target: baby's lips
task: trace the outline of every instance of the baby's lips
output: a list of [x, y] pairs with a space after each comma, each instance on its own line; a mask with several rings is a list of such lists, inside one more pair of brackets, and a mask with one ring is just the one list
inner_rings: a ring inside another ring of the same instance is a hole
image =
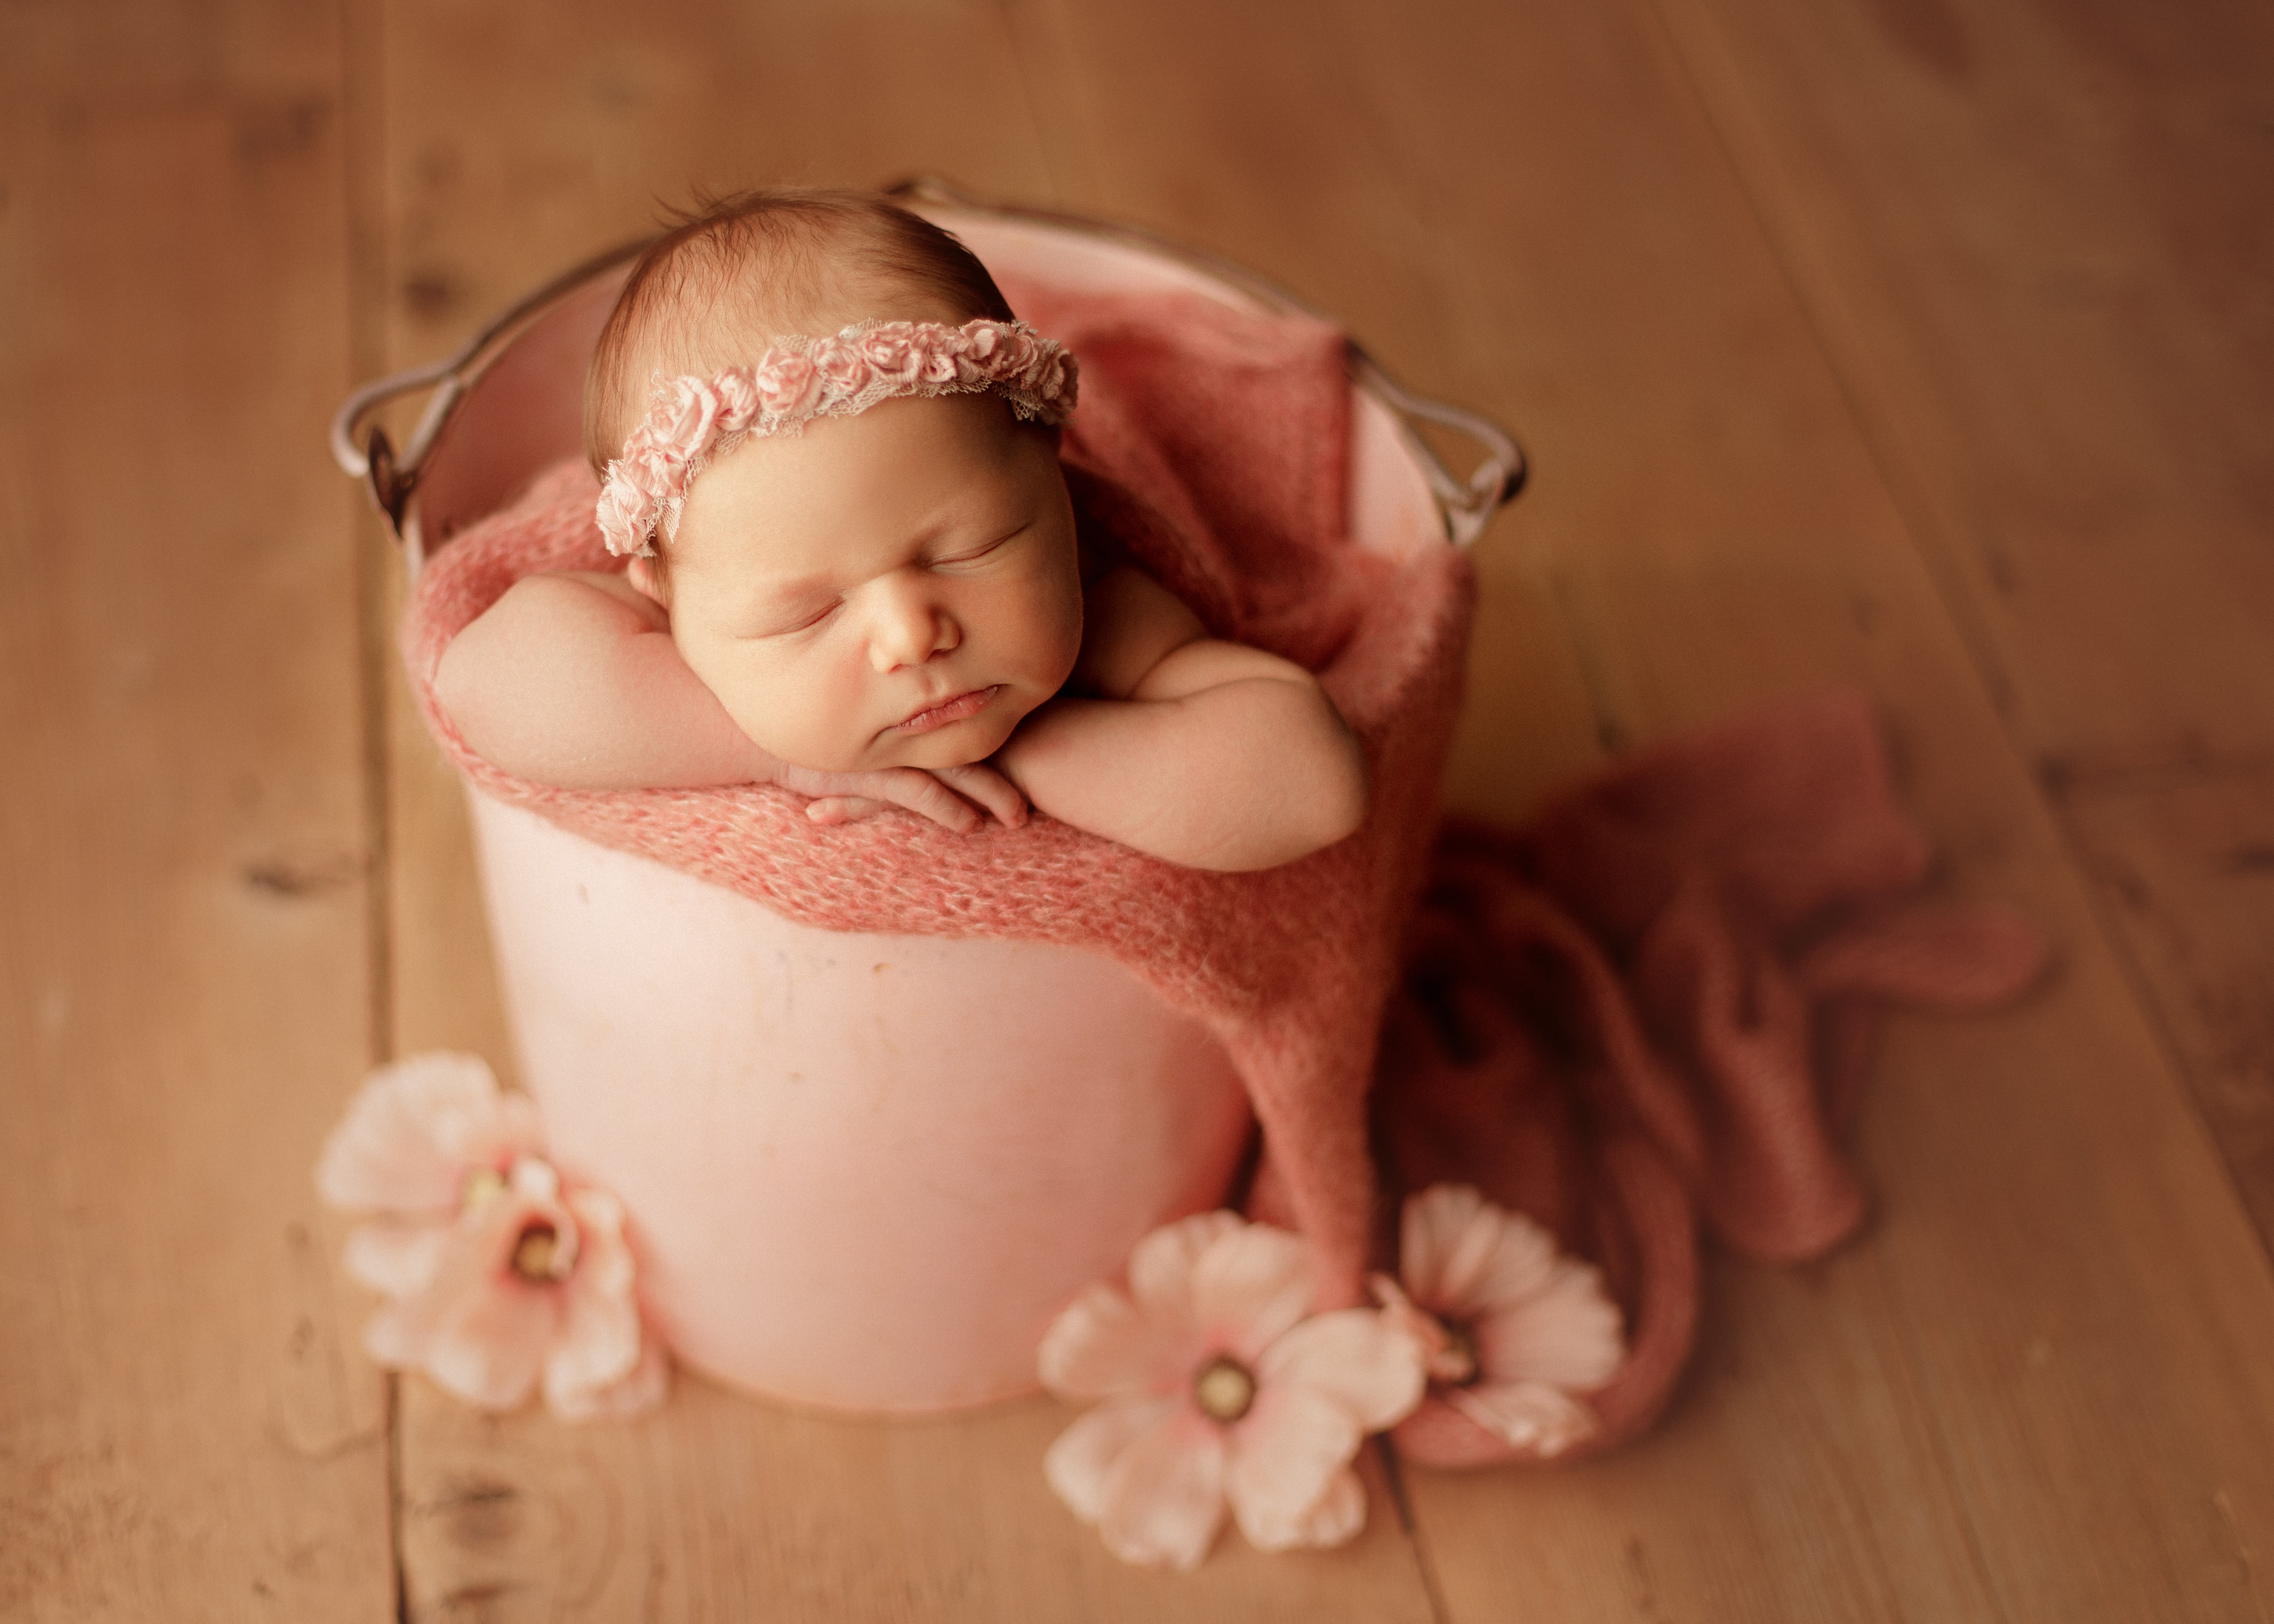
[[968, 690], [931, 707], [913, 713], [886, 731], [913, 735], [930, 732], [975, 715], [987, 708], [1000, 692], [1003, 685], [997, 684], [983, 688]]

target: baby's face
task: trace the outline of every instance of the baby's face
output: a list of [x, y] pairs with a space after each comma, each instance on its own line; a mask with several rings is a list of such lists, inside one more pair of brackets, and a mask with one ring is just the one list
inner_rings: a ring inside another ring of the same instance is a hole
[[1073, 516], [1055, 454], [1045, 435], [1017, 428], [999, 399], [979, 395], [887, 400], [855, 417], [813, 421], [802, 434], [749, 440], [697, 478], [671, 549], [672, 632], [681, 654], [753, 741], [778, 758], [811, 769], [842, 771], [961, 765], [992, 755], [1022, 718], [1057, 692], [1074, 666], [1083, 624]]

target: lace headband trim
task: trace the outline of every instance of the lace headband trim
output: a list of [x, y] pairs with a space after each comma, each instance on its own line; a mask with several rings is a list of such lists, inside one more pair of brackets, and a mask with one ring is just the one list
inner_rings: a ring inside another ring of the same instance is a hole
[[991, 392], [1003, 396], [1020, 419], [1053, 426], [1064, 421], [1076, 402], [1078, 365], [1063, 346], [1020, 323], [981, 319], [956, 327], [936, 323], [863, 321], [830, 336], [776, 336], [754, 365], [727, 369], [711, 377], [658, 377], [651, 405], [608, 468], [598, 507], [598, 521], [611, 554], [654, 557], [654, 537], [674, 538], [692, 482], [710, 461], [751, 437], [797, 432], [816, 417], [853, 416], [887, 398]]

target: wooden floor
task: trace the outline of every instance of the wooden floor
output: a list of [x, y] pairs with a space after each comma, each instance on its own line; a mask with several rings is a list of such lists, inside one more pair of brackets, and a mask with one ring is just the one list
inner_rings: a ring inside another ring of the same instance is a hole
[[[2265, 1620], [2274, 1609], [2274, 11], [2262, 0], [789, 0], [619, 7], [495, 0], [87, 2], [0, 7], [0, 1618], [13, 1620]], [[352, 382], [443, 353], [498, 304], [704, 184], [877, 180], [911, 171], [1145, 224], [1259, 268], [1337, 313], [1409, 383], [1510, 424], [1534, 455], [1534, 489], [1477, 547], [1484, 600], [1452, 799], [1513, 819], [1547, 785], [1623, 748], [1820, 684], [1860, 684], [1885, 707], [1950, 892], [2018, 900], [2059, 943], [2052, 983], [1997, 1018], [1895, 1023], [1859, 1132], [1880, 1211], [1865, 1237], [1807, 1269], [1713, 1264], [1702, 1351], [1663, 1426], [1615, 1458], [1562, 1471], [1443, 1476], [1374, 1459], [1368, 1530], [1345, 1552], [1264, 1560], [1231, 1539], [1192, 1578], [1124, 1570], [1050, 1498], [1038, 1460], [1065, 1414], [1043, 1402], [939, 1425], [860, 1425], [783, 1414], [687, 1380], [660, 1416], [625, 1428], [483, 1418], [370, 1367], [309, 1174], [319, 1139], [374, 1059], [444, 1044], [505, 1056], [456, 790], [407, 710], [388, 644], [397, 571], [378, 525], [323, 455], [321, 425]]]

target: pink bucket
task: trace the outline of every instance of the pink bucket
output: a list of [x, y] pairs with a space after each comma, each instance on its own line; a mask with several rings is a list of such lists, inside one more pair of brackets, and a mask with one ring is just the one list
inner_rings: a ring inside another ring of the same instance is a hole
[[[1045, 944], [825, 932], [790, 922], [744, 897], [556, 829], [531, 812], [471, 794], [493, 943], [521, 1067], [561, 1164], [621, 1196], [631, 1217], [646, 1307], [681, 1361], [733, 1384], [795, 1402], [860, 1411], [918, 1413], [975, 1405], [1031, 1389], [1036, 1342], [1050, 1320], [1083, 1284], [1118, 1273], [1135, 1238], [1167, 1220], [1219, 1204], [1239, 1170], [1253, 1130], [1241, 1084], [1216, 1041], [1105, 956]], [[410, 568], [579, 446], [584, 365], [636, 246], [579, 268], [516, 306], [452, 361], [370, 386], [345, 403], [333, 429], [335, 455], [371, 486], [403, 541]], [[1506, 435], [1471, 414], [1407, 396], [1354, 350], [1350, 529], [1361, 546], [1395, 556], [1469, 540], [1521, 481], [1521, 459]], [[907, 198], [1005, 275], [1079, 293], [1182, 290], [1254, 309], [1292, 309], [1291, 300], [1237, 271], [1126, 231], [1056, 216], [984, 208], [931, 187]], [[439, 390], [399, 462], [376, 427], [358, 445], [360, 419], [389, 396], [432, 385]], [[1448, 475], [1412, 429], [1419, 417], [1479, 439], [1488, 457], [1467, 480]]]

